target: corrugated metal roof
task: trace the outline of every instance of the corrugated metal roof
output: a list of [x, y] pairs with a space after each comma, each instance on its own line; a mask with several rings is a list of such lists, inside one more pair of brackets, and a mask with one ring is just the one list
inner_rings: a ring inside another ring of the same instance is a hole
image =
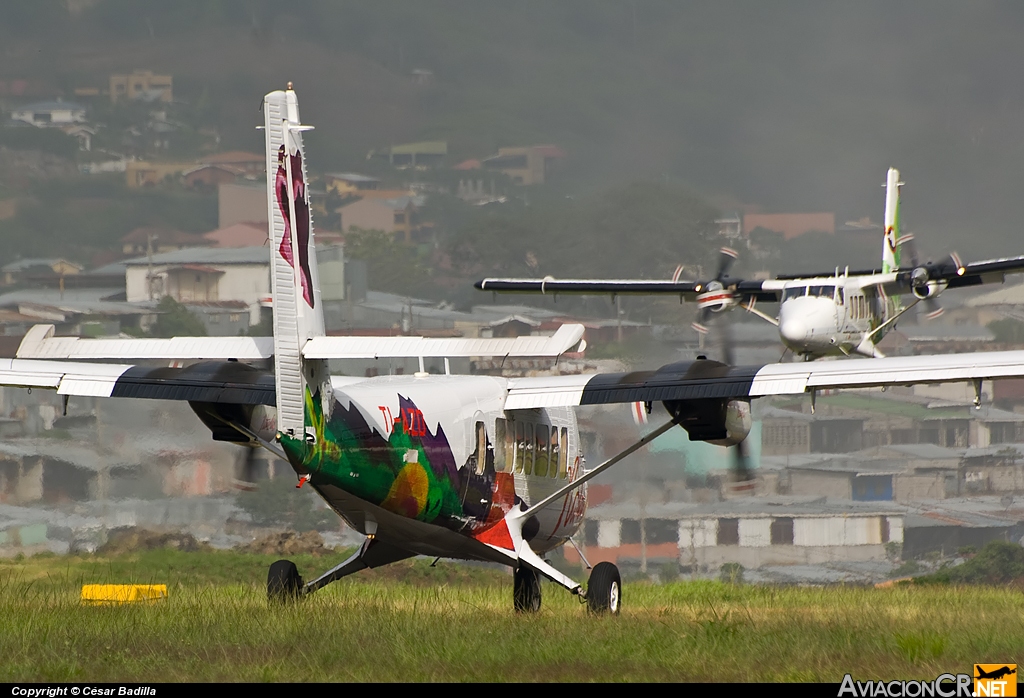
[[[214, 248], [207, 247], [189, 248], [153, 255], [152, 260], [153, 265], [182, 264], [265, 264], [269, 266], [270, 262], [270, 250], [267, 246], [256, 247]], [[150, 262], [149, 257], [140, 257], [123, 262], [130, 267], [147, 266]]]
[[802, 516], [815, 517], [836, 516], [903, 515], [906, 511], [905, 507], [888, 502], [858, 502], [809, 497], [755, 497], [711, 503], [686, 503], [682, 502], [652, 503], [641, 507], [638, 503], [630, 502], [605, 504], [588, 507], [587, 519], [605, 520], [612, 519], [661, 518], [668, 519], [742, 517], [760, 518], [786, 516]]

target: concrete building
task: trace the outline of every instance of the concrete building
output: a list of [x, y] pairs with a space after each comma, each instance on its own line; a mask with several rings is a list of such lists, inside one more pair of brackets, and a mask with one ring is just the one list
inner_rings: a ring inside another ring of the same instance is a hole
[[564, 151], [553, 145], [537, 145], [533, 146], [499, 148], [498, 153], [481, 161], [482, 169], [501, 172], [511, 178], [514, 183], [528, 186], [543, 184], [551, 168], [557, 160], [565, 157]]
[[249, 324], [258, 324], [260, 317], [260, 302], [270, 296], [270, 253], [266, 247], [244, 247], [240, 248], [192, 248], [126, 261], [126, 299], [129, 303], [158, 300], [167, 294], [182, 304], [228, 301], [241, 301], [249, 310]]
[[[818, 564], [838, 560], [861, 561], [886, 559], [888, 543], [902, 543], [905, 512], [901, 507], [809, 498], [734, 499], [713, 504], [670, 503], [649, 504], [641, 508], [635, 503], [606, 504], [590, 508], [584, 525], [585, 555], [592, 565], [600, 561], [610, 561], [622, 567], [647, 567], [675, 562], [684, 573], [717, 569], [726, 563], [738, 563], [747, 568], [785, 564]], [[571, 564], [580, 560], [573, 549], [565, 549], [565, 557]]]
[[128, 74], [112, 74], [109, 79], [109, 92], [112, 104], [125, 99], [147, 102], [154, 102], [158, 101], [168, 103], [173, 101], [173, 78], [169, 75], [159, 75], [147, 70], [136, 70]]
[[218, 186], [218, 227], [222, 229], [240, 223], [249, 222], [267, 224], [268, 220], [268, 214], [266, 184], [250, 183], [223, 183]]
[[56, 101], [37, 102], [13, 109], [11, 113], [12, 120], [26, 123], [38, 127], [60, 127], [83, 123], [86, 121], [86, 108], [79, 103]]
[[419, 210], [426, 201], [424, 196], [405, 196], [400, 198], [390, 199], [365, 198], [338, 208], [341, 219], [341, 228], [347, 232], [353, 229], [370, 230], [377, 230], [392, 234], [398, 239], [409, 243], [422, 234], [423, 230], [427, 228], [419, 218]]

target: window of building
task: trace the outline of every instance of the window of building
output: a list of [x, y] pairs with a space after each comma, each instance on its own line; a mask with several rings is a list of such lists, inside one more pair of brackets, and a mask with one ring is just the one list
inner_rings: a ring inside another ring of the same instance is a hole
[[770, 527], [771, 545], [793, 545], [794, 541], [794, 528], [793, 519], [789, 517], [777, 518], [772, 520]]
[[584, 541], [586, 546], [597, 546], [598, 540], [599, 521], [592, 519], [586, 519], [584, 522]]
[[677, 520], [667, 519], [647, 519], [645, 522], [645, 535], [647, 544], [653, 545], [667, 543], [678, 543], [678, 536], [679, 526]]
[[729, 518], [720, 518], [718, 521], [717, 545], [738, 545], [739, 541], [738, 524], [740, 520]]
[[620, 540], [620, 544], [637, 544], [641, 542], [641, 530], [640, 521], [635, 519], [621, 519]]

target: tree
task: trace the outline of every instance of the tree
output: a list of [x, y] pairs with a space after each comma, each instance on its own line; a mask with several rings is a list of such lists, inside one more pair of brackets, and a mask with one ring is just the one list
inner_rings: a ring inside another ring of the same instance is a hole
[[157, 320], [152, 329], [152, 336], [167, 338], [178, 336], [207, 336], [207, 330], [201, 321], [183, 305], [179, 303], [169, 296], [165, 296], [160, 301], [157, 307], [159, 314]]

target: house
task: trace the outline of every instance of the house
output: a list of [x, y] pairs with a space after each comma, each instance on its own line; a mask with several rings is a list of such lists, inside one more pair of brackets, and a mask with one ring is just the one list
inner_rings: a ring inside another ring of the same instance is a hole
[[536, 146], [499, 148], [497, 154], [481, 161], [482, 169], [500, 172], [508, 176], [517, 184], [527, 185], [543, 184], [554, 162], [565, 157], [564, 151], [553, 145], [534, 145]]
[[84, 123], [86, 108], [80, 104], [58, 100], [32, 103], [12, 110], [11, 115], [12, 120], [22, 122], [39, 127], [58, 127]]
[[268, 220], [267, 193], [266, 184], [235, 182], [236, 183], [221, 183], [218, 187], [218, 226], [222, 229], [239, 223], [250, 222], [266, 224]]
[[[725, 563], [738, 563], [749, 569], [767, 565], [816, 564], [841, 560], [850, 561], [886, 560], [886, 544], [903, 542], [905, 512], [893, 504], [836, 502], [823, 498], [776, 497], [732, 500], [710, 504], [671, 502], [640, 505], [634, 502], [597, 505], [589, 509], [584, 524], [584, 554], [591, 565], [601, 561], [613, 562], [620, 567], [645, 568], [650, 565], [670, 564], [682, 572], [696, 572], [719, 568]], [[576, 563], [581, 559], [575, 549], [565, 549], [567, 562]]]
[[268, 223], [241, 222], [206, 233], [202, 237], [209, 241], [213, 247], [223, 248], [254, 247], [266, 246], [268, 241]]
[[245, 173], [242, 169], [229, 165], [221, 165], [203, 164], [183, 172], [183, 183], [187, 188], [202, 190], [213, 190], [221, 184], [234, 182]]
[[126, 164], [125, 170], [127, 187], [132, 188], [151, 187], [159, 185], [167, 179], [173, 179], [179, 177], [185, 172], [194, 169], [194, 165], [190, 163], [131, 161]]
[[410, 243], [428, 227], [421, 223], [418, 216], [419, 209], [425, 202], [425, 196], [405, 196], [393, 199], [363, 199], [340, 207], [337, 211], [341, 217], [341, 229], [347, 231], [354, 229], [377, 230], [394, 234], [396, 238]]
[[785, 240], [789, 240], [811, 232], [822, 232], [835, 234], [835, 213], [758, 214], [750, 213], [743, 216], [743, 235], [747, 238], [754, 229], [761, 228], [782, 234]]
[[115, 104], [119, 101], [124, 99], [151, 102], [159, 101], [168, 103], [173, 101], [173, 78], [169, 75], [157, 75], [150, 71], [136, 70], [129, 74], [114, 74], [109, 77], [109, 89], [111, 102]]
[[261, 177], [266, 172], [266, 157], [262, 154], [240, 151], [229, 151], [202, 157], [198, 161], [200, 165], [222, 166], [239, 170], [241, 174]]
[[400, 168], [412, 167], [417, 168], [436, 167], [442, 163], [447, 155], [447, 143], [443, 141], [428, 141], [392, 146], [388, 152], [388, 159], [393, 166]]
[[248, 309], [251, 324], [258, 324], [260, 317], [259, 303], [270, 295], [270, 255], [267, 247], [242, 247], [238, 248], [189, 248], [126, 261], [126, 299], [129, 303], [154, 300], [169, 296], [182, 304], [228, 301], [241, 301]]
[[326, 173], [324, 177], [327, 193], [333, 192], [342, 197], [354, 195], [359, 196], [365, 192], [379, 189], [380, 180], [369, 176], [352, 173]]
[[158, 254], [193, 247], [210, 244], [202, 235], [180, 231], [175, 229], [160, 227], [140, 227], [133, 230], [121, 238], [123, 255], [144, 255], [149, 253]]
[[6, 265], [0, 269], [3, 285], [10, 285], [18, 283], [28, 283], [52, 281], [82, 272], [82, 266], [61, 258], [31, 258], [16, 261]]

